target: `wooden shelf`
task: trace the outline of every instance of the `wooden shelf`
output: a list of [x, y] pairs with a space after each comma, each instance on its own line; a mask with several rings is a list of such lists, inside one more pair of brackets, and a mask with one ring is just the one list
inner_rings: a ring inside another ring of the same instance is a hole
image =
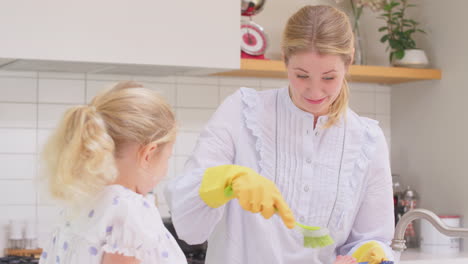
[[5, 255], [8, 256], [23, 256], [30, 257], [39, 258], [42, 252], [42, 249], [38, 248], [39, 249], [5, 249]]
[[[371, 83], [394, 84], [424, 80], [440, 80], [442, 76], [442, 72], [437, 69], [423, 69], [396, 67], [374, 66], [364, 65], [351, 65], [347, 79], [351, 82], [364, 82]], [[283, 78], [286, 78], [286, 73], [283, 61], [273, 60], [241, 59], [241, 69], [214, 74], [220, 76], [247, 77]]]

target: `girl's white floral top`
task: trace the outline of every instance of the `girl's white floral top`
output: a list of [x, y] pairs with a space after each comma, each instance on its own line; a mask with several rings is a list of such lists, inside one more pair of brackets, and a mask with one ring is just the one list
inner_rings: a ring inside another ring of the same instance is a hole
[[155, 205], [153, 195], [143, 196], [119, 185], [110, 185], [98, 194], [96, 198], [77, 213], [71, 214], [66, 210], [62, 213], [63, 221], [52, 233], [49, 243], [45, 245], [39, 264], [96, 264], [101, 263], [104, 253], [115, 253], [137, 258], [142, 264], [163, 263], [179, 264], [187, 263], [185, 256], [175, 240], [165, 227], [158, 210]]

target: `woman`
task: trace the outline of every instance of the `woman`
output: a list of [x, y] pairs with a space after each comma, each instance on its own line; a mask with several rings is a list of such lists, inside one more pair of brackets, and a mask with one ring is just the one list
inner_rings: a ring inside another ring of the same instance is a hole
[[[207, 263], [288, 263], [332, 263], [337, 255], [351, 255], [359, 247], [365, 256], [380, 254], [381, 259], [392, 258], [388, 245], [394, 231], [392, 192], [387, 143], [376, 121], [360, 117], [348, 108], [348, 88], [345, 76], [354, 56], [353, 35], [348, 18], [344, 13], [330, 6], [305, 6], [290, 17], [284, 30], [282, 48], [290, 87], [259, 92], [243, 87], [224, 101], [202, 132], [192, 156], [186, 164], [185, 173], [168, 184], [167, 195], [175, 228], [180, 238], [192, 244], [208, 241]], [[295, 220], [303, 224], [328, 228], [336, 244], [319, 249], [304, 248], [302, 232], [292, 228]], [[232, 200], [223, 193], [226, 186], [232, 187], [236, 199]], [[366, 251], [361, 246], [367, 242]]]

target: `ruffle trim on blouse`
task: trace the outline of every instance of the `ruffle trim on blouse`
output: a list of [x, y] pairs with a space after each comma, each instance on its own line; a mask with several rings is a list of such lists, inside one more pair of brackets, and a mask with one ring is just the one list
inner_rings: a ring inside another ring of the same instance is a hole
[[[273, 178], [275, 173], [274, 169], [275, 155], [275, 141], [274, 137], [275, 133], [271, 133], [271, 130], [274, 129], [275, 122], [272, 116], [275, 113], [266, 113], [263, 106], [263, 100], [261, 100], [256, 90], [248, 88], [241, 88], [242, 101], [245, 107], [243, 109], [243, 116], [245, 121], [246, 127], [250, 130], [256, 141], [255, 146], [257, 152], [259, 156], [258, 160], [259, 172], [262, 176]], [[270, 119], [274, 122], [264, 122], [265, 119]]]
[[[365, 174], [376, 149], [377, 145], [378, 129], [378, 122], [374, 120], [366, 118], [361, 118], [366, 124], [363, 135], [362, 147], [358, 158], [356, 162], [356, 167], [354, 173], [357, 176], [356, 174], [362, 175], [359, 178], [362, 178]], [[358, 177], [352, 177], [351, 186], [353, 189], [356, 187], [358, 180]]]
[[356, 203], [359, 196], [354, 193], [361, 188], [358, 185], [363, 183], [372, 158], [377, 146], [378, 130], [379, 132], [378, 122], [374, 120], [357, 116], [350, 111], [347, 126], [353, 124], [353, 127], [348, 127], [345, 132], [347, 138], [351, 137], [356, 138], [360, 138], [360, 140], [352, 140], [353, 144], [345, 144], [345, 149], [341, 173], [344, 178], [340, 186], [342, 194], [338, 197], [336, 212], [339, 215], [335, 217], [336, 221], [334, 226], [339, 229], [343, 228], [344, 219], [348, 217], [348, 214], [352, 213], [353, 205]]
[[257, 93], [255, 90], [247, 88], [241, 88], [242, 101], [246, 107], [243, 109], [243, 114], [247, 128], [249, 129], [256, 138], [256, 149], [260, 154], [261, 158], [263, 155], [263, 145], [260, 128], [258, 127], [258, 123], [259, 109], [258, 111], [259, 101], [260, 101]]

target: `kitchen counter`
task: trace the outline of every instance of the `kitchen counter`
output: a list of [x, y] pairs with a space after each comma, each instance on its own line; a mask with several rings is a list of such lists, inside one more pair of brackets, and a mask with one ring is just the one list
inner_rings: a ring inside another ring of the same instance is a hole
[[468, 252], [461, 252], [456, 255], [449, 255], [433, 254], [423, 253], [418, 249], [409, 249], [404, 251], [400, 259], [400, 264], [468, 264]]

